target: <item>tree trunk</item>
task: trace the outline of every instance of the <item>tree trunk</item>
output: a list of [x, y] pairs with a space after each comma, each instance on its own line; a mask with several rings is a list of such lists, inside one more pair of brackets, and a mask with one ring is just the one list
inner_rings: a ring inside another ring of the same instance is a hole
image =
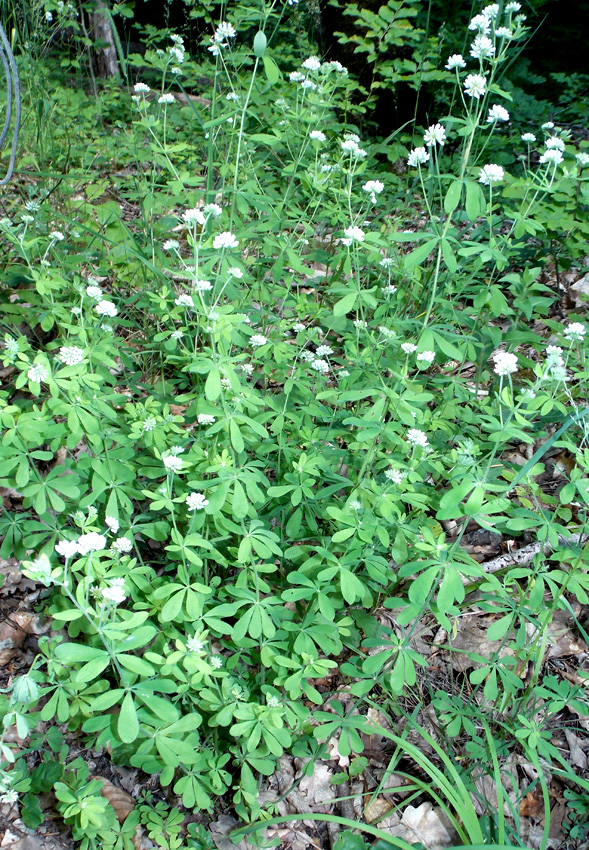
[[110, 18], [103, 10], [108, 7], [104, 0], [95, 0], [96, 8], [90, 16], [90, 34], [94, 41], [99, 43], [98, 47], [94, 48], [93, 53], [94, 64], [97, 75], [104, 78], [109, 77], [120, 76], [120, 71]]

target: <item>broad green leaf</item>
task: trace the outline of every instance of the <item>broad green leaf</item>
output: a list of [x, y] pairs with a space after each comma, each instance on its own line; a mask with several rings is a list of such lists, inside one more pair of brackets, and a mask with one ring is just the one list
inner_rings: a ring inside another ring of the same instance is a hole
[[429, 255], [438, 244], [439, 240], [437, 237], [429, 240], [427, 242], [415, 249], [406, 256], [404, 262], [404, 267], [407, 269], [411, 269], [419, 265], [426, 260]]
[[458, 206], [460, 202], [463, 186], [464, 185], [462, 180], [455, 180], [450, 185], [444, 199], [444, 209], [447, 215], [451, 215]]
[[122, 703], [118, 721], [117, 729], [120, 740], [124, 743], [129, 744], [136, 740], [139, 733], [139, 724], [133, 697], [131, 693], [127, 693], [124, 698]]

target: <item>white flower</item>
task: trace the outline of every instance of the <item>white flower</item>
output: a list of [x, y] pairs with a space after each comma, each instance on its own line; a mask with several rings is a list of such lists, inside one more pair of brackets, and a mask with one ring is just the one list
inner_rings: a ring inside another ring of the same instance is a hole
[[395, 262], [394, 258], [389, 257], [385, 257], [379, 262], [379, 266], [384, 267], [382, 268], [388, 269], [394, 266]]
[[492, 19], [496, 18], [499, 14], [499, 4], [495, 3], [487, 6], [482, 10], [482, 14]]
[[210, 414], [200, 413], [197, 418], [198, 423], [205, 425], [211, 425], [216, 421], [216, 417]]
[[509, 121], [509, 113], [502, 105], [494, 104], [489, 110], [487, 121], [488, 123], [497, 122], [505, 122]]
[[479, 35], [474, 41], [471, 46], [470, 53], [473, 57], [478, 59], [491, 58], [495, 52], [495, 47], [491, 39], [485, 35]]
[[362, 185], [362, 189], [366, 192], [370, 194], [372, 203], [376, 203], [376, 195], [381, 193], [384, 189], [384, 185], [381, 181], [377, 180], [371, 180]]
[[185, 58], [185, 50], [179, 46], [169, 47], [169, 56], [179, 64], [182, 64]]
[[362, 508], [361, 502], [358, 500], [354, 499], [354, 500], [349, 501], [348, 506], [351, 510], [355, 512], [359, 512]]
[[47, 23], [51, 23], [53, 20], [53, 15], [51, 11], [46, 11], [44, 16]]
[[359, 147], [358, 142], [356, 138], [349, 138], [340, 142], [341, 147], [344, 152], [349, 153], [357, 158], [362, 158], [366, 156], [366, 151], [365, 151]]
[[142, 428], [144, 432], [149, 432], [156, 429], [158, 423], [156, 417], [152, 416], [147, 416], [144, 421], [143, 419]]
[[542, 124], [541, 127], [544, 130], [551, 130], [555, 128], [554, 122], [550, 121], [549, 121]]
[[432, 363], [435, 358], [435, 352], [426, 350], [426, 351], [419, 352], [416, 356], [416, 360], [419, 362]]
[[518, 369], [518, 360], [516, 355], [510, 352], [502, 351], [498, 351], [493, 354], [492, 357], [494, 361], [494, 372], [498, 375], [502, 377], [515, 373]]
[[306, 327], [303, 323], [299, 322], [298, 322], [293, 324], [292, 329], [295, 333], [306, 331]]
[[181, 330], [176, 330], [171, 334], [171, 338], [175, 340], [179, 340], [184, 336], [184, 332]]
[[466, 62], [461, 54], [454, 54], [449, 57], [445, 67], [449, 70], [452, 70], [466, 67]]
[[483, 75], [477, 74], [469, 74], [464, 81], [464, 88], [467, 95], [476, 99], [480, 99], [485, 94], [486, 88], [486, 79]]
[[119, 553], [127, 553], [131, 551], [133, 547], [133, 543], [128, 538], [124, 537], [120, 537], [115, 540], [112, 544], [112, 549]]
[[496, 37], [501, 38], [505, 38], [509, 39], [513, 38], [513, 33], [511, 29], [507, 27], [498, 27], [495, 31]]
[[480, 14], [473, 17], [469, 24], [468, 29], [472, 31], [477, 30], [487, 35], [490, 31], [490, 24], [489, 19], [485, 14]]
[[174, 239], [168, 239], [163, 244], [163, 249], [166, 251], [171, 251], [179, 249], [179, 242]]
[[410, 354], [416, 351], [417, 350], [417, 346], [413, 343], [407, 342], [405, 342], [401, 344], [401, 346], [402, 351], [406, 354]]
[[350, 246], [353, 242], [357, 242], [362, 243], [365, 239], [365, 235], [364, 231], [360, 228], [354, 225], [349, 227], [344, 230], [344, 237], [346, 237], [342, 239], [343, 244]]
[[63, 363], [68, 366], [72, 366], [80, 364], [83, 360], [84, 356], [84, 350], [76, 346], [70, 346], [68, 347], [61, 347], [57, 357]]
[[367, 321], [359, 319], [357, 319], [353, 321], [354, 326], [358, 329], [367, 329], [368, 325]]
[[175, 304], [178, 306], [182, 306], [192, 308], [194, 305], [193, 301], [192, 296], [184, 293], [178, 296], [175, 300]]
[[71, 541], [63, 540], [56, 543], [55, 548], [56, 553], [62, 557], [68, 559], [74, 557], [78, 552], [78, 541]]
[[305, 90], [315, 90], [317, 87], [316, 83], [308, 79], [306, 79], [301, 82], [301, 87]]
[[245, 363], [241, 365], [241, 370], [248, 375], [252, 375], [254, 371], [254, 367], [253, 364]]
[[570, 323], [564, 331], [564, 335], [568, 341], [581, 340], [585, 337], [586, 333], [586, 327], [582, 323], [578, 322]]
[[555, 148], [551, 149], [548, 149], [545, 153], [540, 156], [539, 161], [542, 164], [548, 163], [552, 163], [555, 167], [563, 161], [563, 153], [559, 150]]
[[210, 215], [214, 217], [219, 217], [222, 213], [222, 207], [215, 203], [209, 203], [204, 206], [203, 210], [205, 214]]
[[172, 454], [167, 454], [162, 457], [162, 461], [166, 469], [173, 472], [180, 472], [183, 467], [183, 463], [182, 459]]
[[106, 515], [104, 520], [105, 524], [112, 534], [116, 534], [119, 529], [119, 520], [115, 517], [110, 516]]
[[[215, 669], [220, 669], [223, 664], [222, 657], [215, 655], [210, 658], [210, 665]], [[289, 5], [294, 4], [289, 0]], [[294, 2], [298, 2], [298, 0], [294, 0]]]
[[340, 62], [336, 60], [332, 60], [323, 64], [322, 71], [329, 72], [333, 70], [344, 75], [348, 74], [347, 68], [340, 63]]
[[216, 31], [215, 36], [215, 40], [220, 43], [222, 41], [227, 38], [234, 38], [237, 34], [235, 29], [231, 23], [225, 21], [220, 23]]
[[267, 337], [261, 334], [253, 334], [250, 338], [250, 344], [255, 347], [259, 347], [264, 345], [268, 343]]
[[172, 34], [171, 33], [170, 38], [173, 43], [178, 46], [183, 46], [184, 41], [183, 37], [176, 34]]
[[192, 511], [203, 510], [209, 503], [204, 494], [197, 492], [190, 492], [186, 498], [186, 502], [188, 509]]
[[385, 471], [385, 477], [391, 481], [396, 484], [400, 484], [403, 478], [403, 475], [400, 470], [394, 468], [390, 468]]
[[105, 601], [109, 601], [117, 605], [122, 603], [126, 598], [125, 588], [113, 582], [110, 587], [101, 589], [100, 593]]
[[183, 214], [182, 217], [185, 223], [190, 224], [194, 223], [198, 224], [202, 226], [206, 223], [206, 218], [202, 210], [195, 208], [186, 210]]
[[134, 90], [136, 94], [146, 94], [150, 92], [150, 87], [143, 83], [139, 82], [134, 85]]
[[206, 291], [210, 291], [213, 287], [210, 281], [206, 280], [199, 280], [195, 282], [194, 287], [195, 291], [201, 292]]
[[158, 103], [163, 104], [169, 104], [174, 102], [175, 100], [174, 95], [171, 93], [163, 93], [158, 99]]
[[523, 141], [528, 143], [532, 143], [536, 141], [536, 136], [532, 133], [528, 132], [521, 135], [522, 142]]
[[236, 279], [242, 279], [244, 275], [243, 271], [239, 268], [237, 267], [232, 267], [228, 268], [228, 274], [230, 275]]
[[416, 167], [427, 162], [430, 158], [430, 154], [425, 147], [421, 146], [414, 149], [410, 153], [408, 159], [408, 165], [412, 167]]
[[86, 287], [86, 294], [94, 300], [100, 301], [103, 297], [103, 293], [102, 289], [98, 286], [94, 285], [90, 285]]
[[191, 652], [196, 653], [200, 653], [205, 649], [205, 645], [202, 639], [196, 636], [189, 638], [186, 642], [186, 649]]
[[95, 305], [95, 309], [99, 316], [107, 316], [111, 318], [115, 317], [118, 312], [117, 308], [114, 303], [108, 300], [102, 300]]
[[323, 344], [317, 347], [315, 354], [319, 357], [324, 357], [333, 354], [333, 349], [328, 345]]
[[557, 149], [564, 152], [565, 146], [563, 139], [557, 136], [551, 136], [545, 140], [545, 144], [547, 149]]
[[239, 243], [235, 236], [230, 231], [225, 231], [215, 236], [213, 243], [213, 247], [217, 250], [219, 249], [236, 248], [238, 247]]
[[10, 337], [3, 342], [3, 346], [7, 352], [8, 355], [13, 358], [19, 354], [19, 344], [17, 339]]
[[321, 67], [321, 63], [319, 59], [315, 56], [311, 56], [302, 63], [302, 67], [307, 70], [314, 71], [318, 71]]
[[300, 72], [298, 71], [294, 71], [289, 74], [289, 77], [290, 81], [295, 82], [301, 82], [305, 79], [304, 75]]
[[482, 167], [479, 174], [479, 181], [485, 185], [490, 185], [502, 181], [504, 178], [504, 170], [501, 166], [494, 164], [488, 164]]
[[412, 428], [407, 431], [406, 438], [408, 442], [414, 445], [420, 446], [424, 448], [428, 446], [428, 438], [424, 432], [416, 428]]
[[60, 231], [52, 231], [49, 233], [49, 237], [54, 241], [63, 241], [65, 238], [64, 234]]
[[24, 223], [28, 225], [29, 224], [33, 222], [34, 222], [34, 218], [32, 215], [24, 214], [20, 216], [20, 217], [23, 222]]
[[312, 130], [309, 134], [310, 139], [317, 141], [322, 142], [326, 141], [326, 134], [319, 130]]
[[583, 166], [589, 164], [589, 154], [582, 152], [577, 154], [576, 155], [576, 160], [578, 161], [579, 165]]
[[[18, 801], [18, 792], [14, 789], [7, 789], [0, 797], [0, 803], [7, 805], [11, 805]], [[45, 13], [47, 18], [47, 14], [51, 15], [51, 13]], [[51, 18], [47, 19], [51, 21]]]
[[441, 124], [437, 123], [435, 125], [431, 125], [424, 135], [424, 143], [429, 147], [435, 146], [437, 144], [444, 146], [446, 139], [446, 132], [444, 127]]
[[323, 359], [313, 359], [310, 364], [312, 369], [322, 374], [326, 374], [329, 370], [329, 366], [328, 362]]
[[105, 536], [96, 532], [90, 532], [80, 536], [77, 542], [77, 547], [79, 554], [83, 556], [88, 554], [93, 551], [101, 551], [105, 549], [107, 542]]
[[506, 14], [517, 12], [521, 9], [521, 4], [518, 2], [511, 2], [507, 3], [504, 10]]
[[38, 383], [45, 382], [49, 378], [50, 372], [44, 365], [40, 364], [35, 364], [30, 367], [27, 374], [28, 380]]

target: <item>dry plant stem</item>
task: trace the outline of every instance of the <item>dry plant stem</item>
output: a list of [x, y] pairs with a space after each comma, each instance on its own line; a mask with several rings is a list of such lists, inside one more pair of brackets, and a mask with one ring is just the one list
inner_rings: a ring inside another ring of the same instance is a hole
[[[508, 567], [519, 564], [526, 564], [530, 562], [537, 553], [548, 554], [556, 548], [549, 541], [543, 542], [539, 541], [510, 553], [507, 553], [489, 561], [479, 564], [486, 573], [493, 573]], [[570, 537], [558, 536], [558, 546], [583, 545], [589, 540], [589, 535], [581, 533], [574, 533]]]

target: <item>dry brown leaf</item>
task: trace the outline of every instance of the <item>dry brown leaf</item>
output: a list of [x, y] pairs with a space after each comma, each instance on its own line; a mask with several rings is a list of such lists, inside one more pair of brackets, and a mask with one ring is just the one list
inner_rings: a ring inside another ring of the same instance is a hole
[[587, 306], [589, 299], [589, 273], [586, 274], [570, 286], [571, 295], [577, 307], [584, 305]]
[[[133, 798], [126, 792], [103, 777], [95, 775], [90, 778], [102, 782], [101, 795], [110, 803], [120, 824], [124, 823], [129, 814], [134, 810], [135, 806]], [[142, 836], [141, 826], [138, 825], [133, 839], [133, 843], [135, 850], [141, 850]]]
[[420, 842], [430, 850], [441, 850], [452, 845], [454, 840], [452, 827], [440, 809], [436, 809], [427, 801], [418, 807], [408, 806], [404, 809], [400, 824], [387, 831], [393, 836], [404, 839], [410, 843]]
[[18, 650], [22, 645], [28, 634], [34, 634], [36, 626], [38, 629], [38, 618], [35, 614], [28, 612], [13, 612], [0, 622], [0, 666], [5, 666], [16, 655]]
[[371, 824], [380, 821], [388, 815], [394, 807], [391, 803], [382, 797], [376, 797], [367, 804], [364, 810], [364, 817], [367, 823]]
[[569, 763], [582, 770], [586, 770], [588, 765], [587, 755], [586, 755], [581, 746], [581, 739], [574, 734], [570, 729], [565, 728], [564, 733], [569, 747], [570, 755]]
[[537, 793], [534, 791], [530, 791], [521, 801], [519, 807], [519, 812], [522, 817], [530, 817], [538, 819], [543, 816], [544, 808], [544, 804], [541, 792]]

